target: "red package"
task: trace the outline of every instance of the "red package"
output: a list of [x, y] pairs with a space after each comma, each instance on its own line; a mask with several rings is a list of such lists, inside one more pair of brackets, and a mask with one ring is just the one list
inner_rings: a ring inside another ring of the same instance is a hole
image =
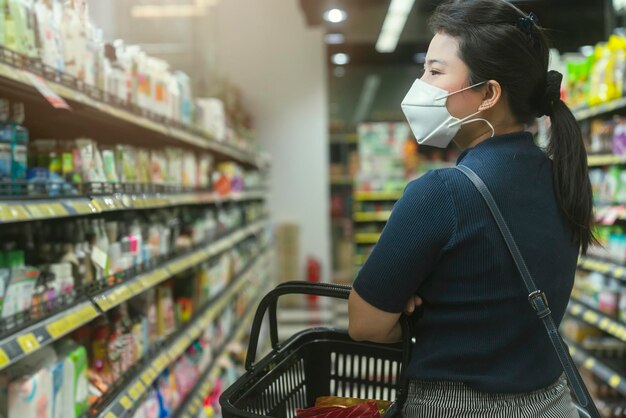
[[368, 402], [351, 407], [317, 407], [305, 409], [297, 409], [296, 414], [297, 418], [310, 418], [308, 417], [323, 418], [380, 418], [381, 416], [375, 401], [368, 401]]

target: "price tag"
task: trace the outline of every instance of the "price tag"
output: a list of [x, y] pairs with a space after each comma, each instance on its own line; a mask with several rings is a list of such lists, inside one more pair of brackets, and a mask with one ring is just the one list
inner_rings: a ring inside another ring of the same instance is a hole
[[617, 375], [613, 375], [609, 380], [609, 385], [613, 388], [617, 388], [621, 382], [621, 377]]
[[4, 350], [0, 348], [0, 368], [3, 368], [10, 363], [10, 359]]
[[601, 330], [605, 331], [608, 329], [610, 322], [607, 318], [603, 318], [599, 323], [598, 325]]
[[46, 80], [30, 72], [24, 71], [23, 73], [25, 77], [39, 92], [54, 108], [59, 109], [71, 110], [71, 109], [67, 102], [56, 93], [48, 84]]
[[616, 278], [622, 278], [622, 275], [623, 277], [625, 271], [624, 268], [620, 267], [617, 267], [613, 272], [613, 276]]
[[583, 309], [581, 305], [573, 305], [570, 310], [573, 315], [579, 315], [582, 311]]
[[133, 296], [141, 294], [144, 290], [144, 288], [140, 280], [133, 280], [132, 282], [128, 283], [128, 287], [130, 291]]
[[47, 331], [54, 340], [58, 339], [65, 335], [68, 331], [68, 326], [66, 318], [62, 318], [51, 323], [45, 326]]
[[152, 377], [151, 373], [151, 369], [148, 369], [148, 371], [144, 372], [141, 377], [141, 379], [144, 383], [145, 385], [150, 386], [154, 380]]
[[0, 222], [8, 222], [23, 221], [31, 219], [29, 214], [26, 210], [24, 206], [17, 204], [0, 204]]
[[129, 394], [134, 401], [138, 400], [145, 391], [145, 387], [141, 381], [137, 381], [129, 390]]
[[127, 396], [123, 396], [120, 400], [119, 403], [121, 404], [124, 409], [129, 410], [132, 408], [133, 404], [133, 403]]
[[40, 345], [37, 339], [33, 333], [30, 333], [17, 337], [17, 344], [22, 348], [23, 353], [27, 354], [38, 349]]
[[595, 360], [592, 358], [587, 358], [584, 362], [584, 367], [588, 369], [592, 369], [595, 365]]
[[97, 266], [106, 271], [107, 266], [108, 262], [108, 257], [107, 253], [102, 250], [99, 247], [95, 246], [92, 248], [91, 255], [91, 259]]
[[93, 214], [99, 212], [97, 208], [91, 202], [85, 201], [69, 201], [66, 203], [76, 214], [83, 215]]
[[118, 418], [118, 416], [112, 412], [108, 412], [104, 417], [105, 418]]

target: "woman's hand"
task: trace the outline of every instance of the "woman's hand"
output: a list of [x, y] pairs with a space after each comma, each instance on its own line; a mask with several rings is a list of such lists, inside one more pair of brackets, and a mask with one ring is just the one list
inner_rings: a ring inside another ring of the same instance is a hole
[[406, 305], [405, 310], [405, 314], [410, 316], [411, 315], [415, 312], [416, 308], [420, 307], [423, 303], [423, 300], [417, 295], [415, 295], [410, 298]]

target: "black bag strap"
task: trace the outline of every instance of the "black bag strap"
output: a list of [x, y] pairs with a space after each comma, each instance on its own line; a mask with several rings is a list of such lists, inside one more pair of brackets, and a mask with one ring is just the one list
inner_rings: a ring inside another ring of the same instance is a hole
[[474, 185], [481, 195], [489, 208], [512, 256], [528, 292], [528, 300], [546, 329], [549, 338], [557, 354], [578, 403], [588, 413], [591, 418], [600, 418], [600, 415], [578, 371], [560, 334], [552, 316], [545, 293], [537, 288], [518, 247], [500, 211], [498, 206], [488, 188], [479, 176], [467, 166], [460, 165], [455, 168], [463, 173]]

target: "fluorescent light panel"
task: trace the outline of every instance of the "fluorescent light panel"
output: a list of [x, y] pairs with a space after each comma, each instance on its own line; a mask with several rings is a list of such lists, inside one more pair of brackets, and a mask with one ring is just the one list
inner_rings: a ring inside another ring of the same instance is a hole
[[184, 4], [180, 5], [172, 4], [160, 4], [162, 5], [152, 4], [136, 5], [131, 8], [131, 16], [135, 18], [174, 18], [189, 17], [204, 16], [208, 7], [216, 5], [220, 0], [196, 0], [191, 4]]
[[407, 18], [413, 7], [415, 0], [392, 0], [383, 24], [376, 46], [376, 51], [383, 53], [389, 53], [395, 51], [400, 37], [406, 23]]
[[353, 119], [353, 124], [358, 124], [366, 118], [370, 111], [372, 105], [377, 94], [381, 81], [380, 75], [368, 75], [365, 81]]

